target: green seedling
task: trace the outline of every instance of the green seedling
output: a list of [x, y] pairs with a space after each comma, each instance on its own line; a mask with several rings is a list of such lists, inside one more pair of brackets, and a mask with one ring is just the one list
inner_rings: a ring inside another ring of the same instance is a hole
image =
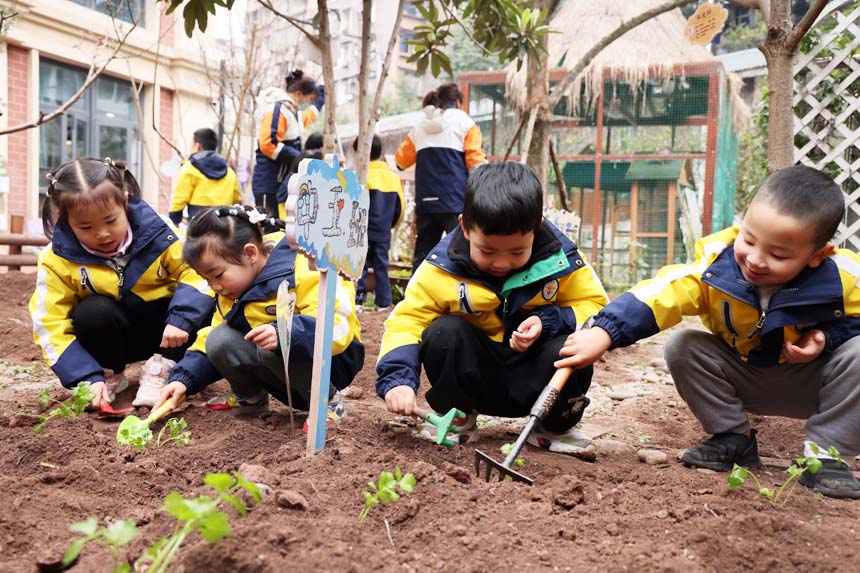
[[191, 431], [186, 431], [187, 423], [183, 418], [170, 418], [160, 431], [156, 439], [156, 447], [162, 447], [173, 441], [177, 445], [187, 446], [191, 437]]
[[151, 573], [165, 573], [185, 539], [196, 530], [207, 543], [216, 543], [230, 534], [229, 515], [219, 509], [225, 504], [232, 505], [243, 518], [248, 512], [248, 504], [237, 495], [243, 491], [248, 493], [255, 502], [259, 502], [262, 497], [259, 488], [236, 471], [229, 473], [214, 473], [205, 475], [204, 482], [215, 490], [217, 496], [202, 495], [187, 499], [175, 491], [168, 494], [161, 509], [171, 514], [176, 520], [173, 534], [160, 539], [141, 556], [135, 564], [135, 569]]
[[638, 441], [643, 444], [645, 444], [650, 443], [651, 439], [651, 435], [641, 435], [638, 437]]
[[358, 518], [358, 522], [363, 522], [373, 507], [381, 503], [386, 504], [396, 502], [400, 499], [400, 495], [397, 491], [398, 488], [401, 493], [412, 493], [417, 480], [412, 473], [402, 474], [400, 468], [396, 467], [394, 472], [383, 471], [380, 475], [377, 483], [372, 481], [368, 482], [370, 488], [373, 493], [366, 490], [362, 492], [365, 500], [365, 505]]
[[[818, 473], [822, 467], [822, 462], [817, 456], [822, 450], [817, 444], [811, 443], [810, 446], [815, 456], [800, 457], [786, 470], [789, 476], [776, 492], [762, 485], [757, 476], [750, 471], [735, 464], [727, 480], [730, 490], [735, 492], [749, 477], [753, 479], [761, 496], [775, 506], [781, 501], [784, 506], [793, 492], [798, 480], [803, 473], [808, 472], [812, 474]], [[832, 446], [826, 450], [828, 455], [837, 460], [837, 465], [841, 467], [843, 463], [837, 449]]]
[[95, 397], [95, 393], [91, 390], [89, 382], [81, 382], [71, 389], [72, 398], [62, 401], [55, 400], [51, 398], [47, 389], [42, 392], [37, 399], [39, 406], [43, 409], [47, 409], [51, 403], [57, 404], [57, 407], [50, 411], [47, 415], [39, 415], [40, 421], [34, 428], [34, 432], [39, 433], [44, 429], [50, 419], [57, 417], [65, 418], [82, 416], [86, 408]]
[[62, 563], [65, 568], [75, 561], [86, 544], [93, 541], [109, 552], [112, 558], [112, 573], [130, 573], [132, 569], [128, 562], [120, 562], [120, 549], [136, 539], [139, 533], [138, 529], [134, 521], [130, 519], [119, 521], [115, 521], [106, 527], [98, 528], [98, 519], [94, 516], [84, 521], [74, 523], [68, 528], [73, 533], [77, 533], [83, 536], [72, 542], [63, 555]]
[[[506, 443], [500, 446], [500, 451], [503, 455], [507, 456], [511, 451], [513, 447], [513, 443]], [[513, 465], [520, 468], [524, 466], [525, 462], [525, 458], [514, 458]]]

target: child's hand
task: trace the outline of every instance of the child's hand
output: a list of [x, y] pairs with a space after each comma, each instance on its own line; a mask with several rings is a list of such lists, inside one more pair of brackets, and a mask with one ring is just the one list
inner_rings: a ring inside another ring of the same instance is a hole
[[594, 327], [575, 332], [569, 335], [559, 353], [562, 358], [554, 363], [556, 368], [569, 367], [577, 367], [590, 365], [601, 357], [605, 351], [609, 349], [612, 343], [610, 335], [603, 329], [599, 327]]
[[162, 348], [176, 348], [180, 347], [186, 343], [190, 335], [185, 331], [168, 323], [163, 332], [163, 337], [160, 346]]
[[393, 388], [388, 391], [385, 396], [386, 405], [389, 412], [396, 414], [407, 415], [411, 415], [416, 395], [414, 390], [409, 386], [405, 385], [401, 385]]
[[175, 409], [187, 392], [187, 386], [181, 382], [177, 381], [173, 381], [162, 388], [158, 402], [153, 406], [153, 410], [155, 410], [165, 402], [169, 400], [171, 403], [171, 408]]
[[542, 332], [542, 322], [538, 316], [534, 315], [525, 319], [512, 334], [510, 340], [510, 346], [514, 351], [523, 352], [527, 350], [534, 342], [538, 340]]
[[100, 381], [91, 383], [90, 389], [94, 394], [95, 396], [91, 403], [92, 408], [99, 410], [102, 404], [108, 404], [112, 401], [110, 396], [110, 392], [105, 381]]
[[824, 349], [826, 342], [826, 338], [824, 334], [821, 330], [808, 330], [795, 344], [788, 341], [783, 344], [782, 355], [788, 363], [804, 363], [812, 361], [819, 356]]
[[277, 332], [274, 326], [270, 324], [266, 324], [252, 329], [245, 335], [244, 339], [254, 343], [264, 349], [272, 351], [276, 349], [278, 344], [278, 339]]

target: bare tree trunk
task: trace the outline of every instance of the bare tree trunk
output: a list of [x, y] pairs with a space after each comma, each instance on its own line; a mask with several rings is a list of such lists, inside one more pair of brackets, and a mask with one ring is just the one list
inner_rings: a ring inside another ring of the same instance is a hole
[[356, 157], [357, 178], [360, 184], [366, 184], [368, 171], [367, 142], [372, 139], [373, 132], [367, 128], [370, 114], [368, 84], [370, 52], [372, 40], [371, 29], [371, 21], [373, 5], [373, 0], [363, 0], [362, 19], [362, 41], [360, 59], [359, 84], [359, 130]]
[[794, 52], [788, 41], [792, 26], [789, 0], [772, 0], [770, 4], [770, 13], [767, 38], [760, 48], [766, 59], [768, 66], [769, 117], [768, 122], [768, 172], [794, 165], [792, 94], [793, 90], [793, 68], [792, 63]]
[[[527, 163], [534, 171], [541, 184], [545, 198], [547, 193], [549, 152], [549, 139], [551, 135], [551, 123], [552, 114], [549, 108], [549, 73], [548, 56], [546, 51], [548, 42], [546, 35], [542, 41], [544, 49], [539, 62], [529, 58], [527, 72], [527, 108], [538, 110], [530, 144], [527, 150]], [[539, 9], [546, 9], [551, 15], [555, 8], [557, 0], [535, 0], [533, 7]]]
[[334, 153], [336, 149], [336, 87], [331, 47], [331, 37], [330, 24], [328, 16], [328, 0], [318, 0], [319, 24], [319, 40], [322, 63], [324, 83], [327, 87], [326, 92], [326, 101], [324, 109], [325, 121], [323, 135], [323, 153]]

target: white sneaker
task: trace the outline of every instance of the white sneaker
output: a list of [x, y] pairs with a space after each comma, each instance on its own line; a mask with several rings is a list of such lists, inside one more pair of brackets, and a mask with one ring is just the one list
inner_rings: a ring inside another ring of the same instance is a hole
[[175, 365], [174, 361], [164, 358], [159, 354], [155, 354], [142, 366], [138, 391], [132, 405], [136, 407], [142, 406], [153, 407], [158, 400], [162, 389], [168, 382], [170, 369]]
[[541, 424], [537, 424], [527, 439], [528, 444], [554, 452], [566, 454], [588, 460], [595, 460], [597, 452], [592, 440], [582, 429], [579, 424], [562, 433], [554, 433], [546, 431]]
[[[123, 371], [119, 373], [113, 373], [105, 376], [105, 381], [109, 394], [109, 402], [114, 402], [116, 395], [122, 392], [128, 388], [129, 382]], [[112, 372], [112, 371], [109, 370], [105, 372]]]

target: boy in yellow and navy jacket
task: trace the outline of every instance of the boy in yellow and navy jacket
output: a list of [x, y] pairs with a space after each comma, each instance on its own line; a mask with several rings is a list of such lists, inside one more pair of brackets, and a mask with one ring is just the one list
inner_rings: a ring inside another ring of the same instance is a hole
[[784, 169], [769, 176], [756, 193], [741, 224], [706, 237], [697, 244], [695, 261], [691, 264], [666, 266], [652, 279], [642, 282], [607, 306], [594, 320], [593, 327], [571, 335], [561, 352], [560, 366], [588, 366], [608, 349], [625, 346], [678, 323], [683, 315], [698, 315], [710, 332], [683, 330], [670, 337], [665, 348], [666, 361], [679, 392], [710, 437], [681, 455], [686, 465], [727, 472], [735, 465], [761, 467], [756, 438], [746, 412], [806, 419], [804, 455], [822, 458], [823, 470], [803, 472], [800, 483], [831, 497], [860, 498], [860, 484], [842, 461], [833, 459], [823, 450], [834, 445], [843, 456], [860, 454], [860, 385], [856, 384], [860, 363], [860, 258], [852, 251], [836, 249], [829, 243], [845, 213], [842, 191], [832, 179], [815, 169], [800, 166]]
[[236, 204], [241, 202], [241, 191], [236, 173], [227, 164], [225, 159], [216, 153], [217, 143], [217, 134], [211, 128], [201, 128], [194, 132], [191, 154], [182, 164], [173, 197], [169, 213], [170, 220], [177, 225], [181, 223], [184, 211], [187, 207], [189, 220], [200, 211], [207, 207], [228, 204]]
[[[382, 144], [379, 136], [373, 135], [367, 181], [370, 197], [367, 232], [368, 252], [363, 274], [357, 285], [357, 304], [364, 303], [366, 295], [366, 278], [369, 268], [373, 268], [375, 283], [375, 304], [381, 310], [388, 308], [392, 303], [391, 287], [388, 272], [391, 231], [399, 224], [403, 214], [403, 199], [401, 179], [390, 170], [386, 162], [382, 158]], [[352, 147], [357, 150], [357, 138]]]
[[[567, 336], [608, 302], [604, 289], [574, 243], [542, 218], [543, 195], [541, 185], [527, 166], [514, 162], [482, 165], [469, 176], [459, 227], [438, 244], [411, 278], [404, 297], [386, 321], [377, 368], [376, 388], [391, 412], [411, 415], [422, 365], [432, 386], [425, 396], [432, 409], [443, 412], [453, 407], [469, 413], [457, 435], [461, 442], [477, 437], [475, 422], [478, 413], [510, 417], [525, 416], [554, 373], [554, 363]], [[576, 425], [581, 419], [592, 374], [590, 367], [575, 371], [541, 427], [537, 427], [529, 442], [556, 451], [594, 458], [594, 446]], [[432, 429], [425, 427], [422, 434], [432, 439]]]
[[[186, 259], [208, 279], [217, 293], [215, 311], [211, 324], [199, 331], [195, 343], [170, 373], [171, 383], [164, 388], [159, 403], [171, 398], [177, 403], [180, 396], [194, 394], [224, 376], [232, 386], [229, 394], [210, 400], [206, 407], [216, 410], [230, 410], [234, 415], [255, 413], [267, 409], [270, 395], [284, 403], [288, 403], [284, 364], [277, 337], [276, 304], [278, 287], [285, 280], [296, 297], [295, 310], [292, 321], [289, 372], [293, 407], [302, 410], [309, 409], [318, 298], [319, 272], [309, 268], [307, 258], [293, 250], [281, 232], [262, 236], [257, 222], [249, 222], [247, 211], [239, 207], [206, 210], [189, 226], [188, 237], [184, 252]], [[342, 400], [334, 399], [335, 392], [348, 386], [363, 366], [364, 348], [360, 336], [360, 327], [353, 303], [355, 294], [351, 282], [338, 277], [332, 355], [329, 417], [336, 422], [343, 414]], [[255, 260], [251, 263], [246, 256], [250, 249], [254, 251]]]

